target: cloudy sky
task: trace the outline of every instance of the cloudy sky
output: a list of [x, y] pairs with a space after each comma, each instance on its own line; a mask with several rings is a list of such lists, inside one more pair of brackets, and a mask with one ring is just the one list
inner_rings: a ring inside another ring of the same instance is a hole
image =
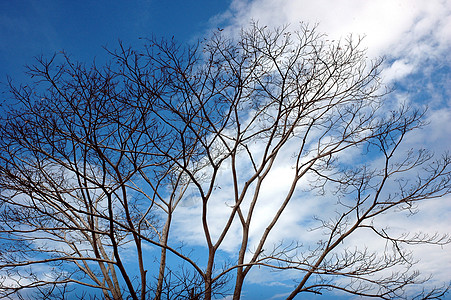
[[[370, 58], [385, 57], [382, 74], [386, 84], [396, 88], [392, 96], [420, 105], [428, 105], [429, 109], [427, 117], [430, 126], [407, 138], [406, 147], [427, 147], [439, 153], [451, 149], [451, 0], [375, 0], [371, 1], [353, 0], [285, 0], [188, 1], [78, 1], [16, 1], [0, 1], [0, 82], [5, 82], [7, 75], [19, 81], [25, 81], [23, 65], [33, 63], [33, 57], [39, 55], [49, 55], [64, 49], [76, 59], [88, 61], [105, 59], [105, 52], [101, 46], [115, 48], [119, 39], [130, 45], [140, 46], [140, 37], [174, 37], [180, 41], [190, 42], [219, 27], [233, 35], [253, 20], [268, 26], [295, 25], [300, 22], [318, 23], [318, 31], [326, 33], [331, 40], [345, 38], [350, 34], [365, 37], [363, 41]], [[403, 218], [392, 224], [401, 227], [433, 232], [451, 229], [451, 197], [424, 204], [422, 213], [410, 219]], [[422, 247], [414, 250], [422, 260], [419, 265], [423, 270], [434, 273], [436, 281], [450, 281], [451, 247]], [[278, 179], [277, 187], [283, 185], [284, 170], [280, 169], [273, 182]], [[193, 207], [185, 207], [180, 210], [188, 216], [193, 213]], [[226, 244], [229, 250], [236, 247], [232, 239]], [[296, 220], [300, 215], [288, 215], [285, 220]], [[185, 222], [179, 222], [178, 228], [187, 228]], [[188, 226], [195, 237], [197, 228]], [[194, 245], [202, 243], [193, 238], [190, 242]], [[312, 204], [309, 210], [320, 209]], [[290, 238], [288, 233], [277, 237]], [[253, 291], [248, 291], [248, 299], [254, 299], [250, 295]], [[250, 278], [257, 284], [258, 278]], [[283, 294], [283, 288], [276, 292]]]

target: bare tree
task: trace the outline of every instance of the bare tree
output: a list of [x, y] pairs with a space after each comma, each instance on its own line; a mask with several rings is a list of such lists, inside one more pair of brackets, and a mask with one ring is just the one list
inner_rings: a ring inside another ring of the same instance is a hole
[[[312, 27], [303, 24], [293, 33], [284, 28], [270, 30], [255, 23], [237, 39], [218, 33], [192, 47], [183, 47], [172, 40], [149, 40], [140, 51], [122, 46], [111, 52], [112, 62], [101, 67], [73, 62], [64, 52], [49, 59], [40, 58], [28, 71], [35, 82], [34, 86], [8, 86], [17, 106], [2, 115], [0, 127], [0, 238], [2, 242], [0, 258], [0, 297], [63, 297], [67, 295], [111, 299], [210, 299], [232, 293], [235, 300], [240, 298], [246, 276], [257, 267], [289, 273], [297, 282], [287, 299], [292, 299], [302, 292], [320, 293], [324, 290], [339, 290], [353, 294], [387, 299], [416, 297], [408, 291], [409, 286], [423, 283], [428, 279], [412, 269], [415, 260], [403, 246], [411, 244], [445, 244], [450, 242], [448, 236], [407, 233], [399, 235], [375, 221], [387, 212], [414, 211], [417, 202], [444, 196], [450, 193], [450, 156], [444, 155], [437, 159], [425, 149], [402, 151], [402, 142], [406, 135], [423, 125], [423, 112], [402, 104], [387, 109], [389, 99], [379, 77], [380, 61], [368, 61], [358, 39], [330, 43]], [[276, 243], [270, 238], [278, 235], [277, 228], [292, 203], [304, 201], [304, 197], [314, 197], [332, 212], [323, 217], [318, 211], [311, 223], [318, 242], [308, 245], [300, 231], [298, 239]], [[282, 163], [289, 166], [284, 178], [290, 187], [276, 196], [277, 209], [265, 215], [267, 222], [262, 231], [252, 229], [264, 204], [264, 188], [272, 184], [270, 178]], [[182, 235], [170, 234], [175, 221], [186, 216], [177, 212], [194, 201], [198, 211], [190, 226], [198, 228], [204, 242], [203, 250], [192, 246]], [[348, 238], [363, 231], [386, 245], [384, 253], [347, 244]], [[446, 293], [447, 287], [418, 292], [417, 299], [437, 299]], [[226, 256], [222, 250], [230, 237], [237, 243], [236, 252]], [[220, 221], [212, 220], [211, 209], [221, 207], [227, 213]], [[367, 156], [350, 164], [342, 158], [350, 152]], [[85, 286], [84, 293], [77, 286]]]

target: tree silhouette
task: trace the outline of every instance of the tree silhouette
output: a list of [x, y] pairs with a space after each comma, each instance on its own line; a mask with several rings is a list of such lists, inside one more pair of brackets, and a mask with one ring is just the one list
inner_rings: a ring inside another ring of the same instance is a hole
[[[10, 94], [16, 105], [1, 116], [0, 129], [0, 284], [2, 297], [61, 298], [66, 297], [118, 299], [212, 299], [231, 294], [239, 300], [248, 273], [259, 268], [279, 271], [297, 282], [286, 299], [291, 299], [304, 292], [321, 293], [325, 290], [339, 290], [353, 294], [388, 299], [400, 298], [437, 299], [447, 292], [446, 286], [411, 293], [409, 286], [423, 283], [429, 278], [413, 270], [415, 259], [403, 246], [411, 244], [445, 244], [450, 242], [447, 235], [408, 232], [399, 234], [376, 220], [389, 212], [415, 212], [416, 203], [450, 194], [450, 156], [437, 157], [425, 149], [403, 151], [402, 143], [407, 134], [423, 125], [424, 112], [404, 104], [391, 105], [390, 98], [379, 77], [380, 60], [368, 61], [358, 39], [330, 42], [313, 27], [303, 25], [291, 33], [287, 28], [271, 29], [254, 24], [237, 38], [229, 37], [223, 29], [193, 46], [184, 47], [173, 40], [148, 39], [143, 49], [135, 50], [121, 45], [117, 51], [110, 51], [111, 61], [102, 67], [75, 62], [63, 52], [46, 60], [43, 56], [27, 71], [36, 83], [28, 86], [9, 85]], [[297, 239], [277, 241], [280, 223], [306, 222], [309, 231], [296, 233]], [[383, 252], [374, 251], [365, 245], [348, 244], [350, 237], [363, 232], [386, 246]], [[274, 179], [281, 171], [286, 188], [268, 201], [264, 192], [275, 186]], [[297, 220], [286, 220], [285, 215], [294, 203], [306, 203]], [[323, 211], [308, 211], [307, 198], [322, 203]], [[186, 233], [171, 233], [180, 221], [188, 224]], [[191, 244], [188, 233], [195, 230], [202, 246]], [[193, 211], [194, 217], [188, 219], [187, 207]], [[222, 213], [218, 219], [213, 213], [216, 208]], [[234, 241], [233, 251], [225, 246]]]

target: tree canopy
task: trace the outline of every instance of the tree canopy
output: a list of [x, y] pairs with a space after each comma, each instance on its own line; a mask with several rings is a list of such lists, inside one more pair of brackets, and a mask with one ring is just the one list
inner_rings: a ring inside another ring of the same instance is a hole
[[[423, 288], [428, 276], [414, 270], [415, 259], [404, 246], [414, 244], [445, 244], [450, 242], [448, 235], [395, 231], [379, 220], [390, 213], [415, 213], [417, 203], [450, 194], [450, 158], [447, 154], [435, 155], [426, 149], [404, 149], [402, 143], [407, 135], [424, 125], [424, 111], [392, 100], [379, 75], [382, 60], [369, 60], [357, 39], [351, 37], [341, 41], [327, 41], [314, 27], [303, 24], [295, 31], [284, 28], [271, 29], [254, 23], [236, 38], [219, 31], [192, 46], [183, 46], [172, 40], [148, 39], [140, 50], [121, 46], [110, 52], [111, 62], [101, 66], [76, 62], [63, 52], [49, 58], [41, 57], [27, 70], [34, 83], [27, 86], [9, 83], [9, 91], [15, 105], [0, 116], [0, 297], [66, 297], [120, 299], [212, 299], [230, 295], [239, 300], [250, 272], [278, 271], [294, 283], [286, 298], [291, 299], [305, 292], [318, 294], [330, 290], [386, 299], [435, 299], [446, 294], [447, 286]], [[371, 237], [381, 248], [377, 250], [350, 238], [363, 235]]]

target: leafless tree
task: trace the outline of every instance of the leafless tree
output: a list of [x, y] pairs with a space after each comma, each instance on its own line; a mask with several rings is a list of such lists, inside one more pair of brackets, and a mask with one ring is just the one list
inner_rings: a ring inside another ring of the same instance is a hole
[[[404, 104], [389, 106], [389, 97], [379, 78], [380, 60], [368, 61], [358, 39], [330, 42], [313, 27], [302, 25], [295, 32], [284, 28], [271, 30], [254, 23], [236, 39], [219, 32], [191, 47], [184, 47], [173, 41], [149, 39], [143, 49], [135, 50], [120, 45], [118, 51], [110, 51], [111, 62], [101, 67], [75, 62], [63, 52], [48, 59], [42, 57], [27, 71], [35, 83], [28, 86], [9, 84], [9, 90], [16, 105], [0, 117], [0, 240], [0, 296], [7, 298], [23, 297], [62, 298], [70, 294], [82, 297], [113, 299], [212, 299], [231, 293], [239, 300], [247, 274], [257, 268], [288, 272], [296, 282], [288, 300], [304, 292], [321, 294], [323, 290], [339, 290], [353, 294], [387, 299], [416, 297], [407, 289], [428, 279], [412, 269], [415, 260], [403, 246], [411, 244], [443, 244], [451, 242], [447, 236], [407, 232], [399, 235], [375, 221], [388, 212], [414, 211], [417, 202], [444, 196], [450, 193], [450, 156], [437, 158], [425, 149], [403, 151], [402, 141], [411, 131], [423, 126], [423, 113]], [[318, 212], [312, 212], [311, 228], [318, 239], [313, 245], [305, 242], [301, 231], [297, 240], [274, 243], [272, 239], [290, 204], [306, 200], [302, 197], [314, 197], [332, 212], [324, 217]], [[284, 179], [290, 187], [277, 196], [278, 207], [265, 216], [268, 221], [256, 240], [251, 241], [252, 229], [264, 202], [262, 190], [271, 183], [269, 178], [282, 162], [290, 164]], [[196, 249], [181, 235], [169, 234], [181, 208], [196, 200], [197, 217], [190, 220], [193, 227], [200, 228], [204, 246]], [[347, 244], [348, 239], [361, 231], [386, 245], [383, 253]], [[438, 299], [447, 291], [446, 287], [419, 291], [418, 299]], [[220, 226], [210, 218], [211, 208], [222, 206], [227, 213]], [[238, 245], [236, 252], [228, 255], [221, 251], [231, 234]], [[366, 156], [348, 164], [343, 158], [348, 152]], [[85, 286], [83, 294], [77, 286]]]

